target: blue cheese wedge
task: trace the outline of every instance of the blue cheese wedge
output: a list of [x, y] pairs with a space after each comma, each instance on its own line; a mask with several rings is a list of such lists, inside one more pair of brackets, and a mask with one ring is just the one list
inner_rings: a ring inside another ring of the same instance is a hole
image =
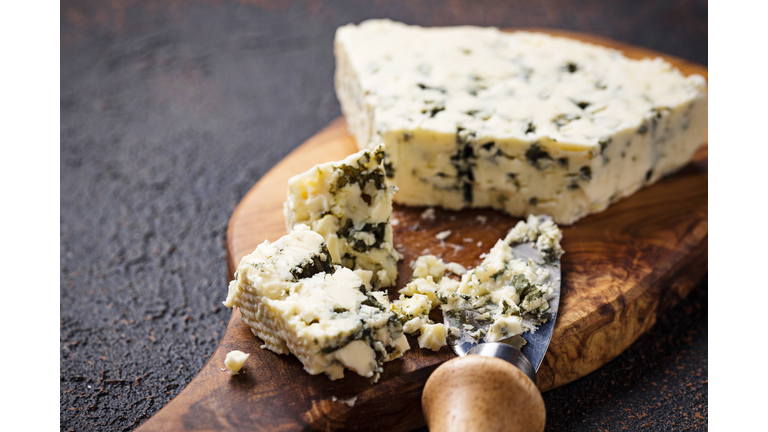
[[705, 139], [707, 124], [707, 92], [705, 79], [697, 74], [686, 77], [662, 59], [631, 60], [618, 51], [569, 39], [528, 32], [505, 33], [493, 28], [464, 27], [424, 28], [379, 19], [338, 28], [335, 39], [336, 91], [350, 131], [360, 148], [386, 147], [385, 165], [389, 181], [400, 189], [394, 200], [405, 205], [440, 206], [451, 209], [492, 207], [516, 216], [547, 213], [559, 224], [569, 224], [589, 214], [604, 210], [607, 206], [685, 165]]
[[[545, 264], [560, 258], [563, 252], [560, 242], [563, 234], [550, 218], [531, 216], [526, 220], [521, 221], [502, 239], [497, 242], [477, 268], [464, 272], [459, 282], [442, 274], [451, 265], [445, 265], [439, 258], [429, 255], [420, 257], [414, 266], [414, 280], [400, 291], [404, 299], [421, 295], [434, 300], [434, 306], [439, 305], [444, 314], [453, 314], [461, 310], [471, 310], [478, 314], [478, 320], [489, 322], [489, 330], [475, 329], [467, 323], [464, 330], [487, 342], [494, 342], [535, 330], [538, 324], [544, 322], [550, 307], [548, 302], [555, 294], [556, 281], [551, 278]], [[516, 259], [512, 247], [517, 244], [531, 242], [543, 257], [544, 262]]]
[[393, 246], [393, 233], [390, 221], [392, 210], [392, 198], [398, 189], [386, 185], [383, 164], [384, 151], [380, 146], [372, 150], [364, 150], [350, 156], [342, 161], [321, 164], [302, 174], [293, 177], [289, 180], [288, 195], [284, 208], [288, 231], [298, 224], [305, 224], [324, 238], [333, 262], [351, 269], [358, 269], [371, 272], [371, 282], [374, 287], [384, 287], [393, 285], [397, 278], [397, 262], [401, 257]]
[[409, 347], [398, 316], [392, 311], [385, 292], [371, 291], [365, 281], [353, 271], [333, 264], [324, 238], [304, 225], [297, 225], [290, 234], [273, 243], [265, 241], [252, 253], [241, 260], [224, 303], [225, 307], [239, 307], [244, 321], [264, 343], [263, 347], [280, 354], [294, 353], [309, 374], [325, 373], [332, 380], [342, 378], [345, 367], [376, 382], [383, 369], [382, 363], [399, 358]]

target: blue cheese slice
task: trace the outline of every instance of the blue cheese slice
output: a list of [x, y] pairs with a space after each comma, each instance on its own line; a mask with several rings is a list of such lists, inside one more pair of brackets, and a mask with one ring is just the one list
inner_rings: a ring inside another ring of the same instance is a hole
[[[444, 314], [451, 314], [461, 310], [471, 310], [477, 314], [478, 319], [489, 323], [489, 330], [475, 329], [469, 324], [464, 330], [487, 342], [499, 341], [534, 329], [545, 320], [550, 307], [548, 302], [556, 293], [555, 282], [544, 264], [557, 259], [564, 253], [560, 243], [563, 234], [550, 218], [531, 215], [527, 220], [519, 222], [505, 237], [497, 242], [478, 267], [463, 274], [459, 282], [442, 274], [448, 267], [439, 258], [429, 255], [419, 257], [414, 266], [414, 280], [401, 290], [401, 295], [407, 298], [422, 295], [435, 300], [434, 305], [439, 305]], [[518, 243], [532, 242], [544, 259], [543, 263], [519, 259], [514, 256], [512, 247]]]
[[350, 156], [342, 161], [321, 164], [302, 174], [293, 177], [289, 180], [288, 195], [284, 210], [288, 231], [298, 224], [305, 224], [324, 238], [333, 262], [351, 269], [358, 269], [371, 272], [371, 282], [374, 287], [384, 287], [393, 285], [397, 278], [397, 262], [401, 257], [393, 246], [393, 233], [390, 221], [392, 210], [392, 198], [398, 189], [386, 185], [385, 174], [382, 164], [384, 153], [382, 147], [371, 150], [364, 150]]
[[451, 209], [488, 206], [522, 217], [535, 213], [549, 213], [558, 224], [570, 224], [586, 215], [604, 210], [607, 206], [687, 164], [707, 135], [707, 81], [697, 74], [686, 77], [662, 59], [631, 60], [618, 51], [569, 39], [528, 32], [505, 33], [493, 28], [465, 27], [423, 28], [379, 19], [338, 28], [335, 39], [336, 91], [350, 131], [360, 148], [373, 148], [382, 143], [386, 146], [385, 164], [389, 181], [400, 189], [394, 200], [405, 205], [440, 206]]
[[227, 308], [239, 307], [244, 321], [255, 335], [264, 341], [263, 347], [281, 354], [294, 353], [309, 374], [325, 373], [332, 380], [342, 378], [344, 369], [348, 368], [360, 375], [377, 380], [382, 370], [382, 363], [399, 358], [409, 347], [398, 316], [392, 311], [385, 292], [371, 291], [364, 280], [353, 271], [333, 264], [324, 238], [304, 225], [297, 225], [290, 234], [273, 243], [265, 241], [253, 253], [241, 259], [224, 304]]

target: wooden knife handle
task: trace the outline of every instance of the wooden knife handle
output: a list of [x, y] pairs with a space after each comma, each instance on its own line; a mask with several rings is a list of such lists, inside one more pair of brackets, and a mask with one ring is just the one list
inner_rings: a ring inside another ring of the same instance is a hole
[[430, 432], [472, 432], [511, 431], [540, 432], [544, 430], [546, 413], [544, 403], [540, 392], [534, 383], [519, 369], [510, 363], [502, 359], [477, 355], [468, 355], [453, 359], [443, 364], [434, 371], [427, 381], [422, 396], [422, 407]]

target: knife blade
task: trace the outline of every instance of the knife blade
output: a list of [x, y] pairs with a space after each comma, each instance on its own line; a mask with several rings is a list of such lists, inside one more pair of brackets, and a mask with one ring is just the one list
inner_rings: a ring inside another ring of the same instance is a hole
[[[532, 260], [543, 265], [549, 273], [549, 280], [553, 287], [553, 296], [548, 300], [549, 310], [540, 319], [523, 316], [523, 323], [533, 330], [500, 341], [521, 351], [533, 367], [535, 380], [535, 373], [539, 368], [549, 345], [557, 316], [562, 284], [560, 263], [559, 259], [545, 261], [542, 255], [532, 242], [516, 244], [512, 246], [513, 253], [516, 259]], [[482, 329], [487, 334], [491, 321], [476, 319], [480, 314], [470, 309], [466, 309], [457, 314], [443, 314], [444, 323], [448, 327], [454, 327], [460, 329], [460, 335], [455, 338], [451, 338], [448, 342], [454, 352], [460, 357], [468, 354], [479, 345], [485, 343], [485, 335], [479, 338], [475, 337], [465, 328], [465, 324], [469, 324], [475, 329]]]
[[[487, 301], [460, 301], [458, 309], [447, 303], [443, 311], [444, 324], [459, 331], [459, 335], [448, 339], [448, 343], [458, 357], [439, 366], [428, 379], [422, 394], [422, 407], [429, 429], [436, 432], [463, 431], [511, 431], [542, 432], [545, 426], [546, 411], [541, 393], [536, 386], [536, 373], [542, 362], [552, 336], [559, 307], [562, 285], [559, 242], [559, 236], [542, 255], [543, 243], [529, 241], [510, 245], [514, 259], [527, 261], [532, 268], [545, 268], [548, 275], [539, 273], [535, 279], [550, 308], [539, 316], [540, 308], [535, 307], [527, 293], [534, 281], [526, 275], [521, 282], [516, 274], [504, 289], [514, 288], [521, 306], [524, 302], [520, 297], [524, 295], [527, 306], [510, 311], [516, 316], [521, 315], [523, 333], [495, 342], [487, 342], [485, 337], [493, 334], [493, 339], [499, 339], [498, 326], [491, 332], [494, 319], [500, 320], [510, 312], [503, 298], [497, 302], [505, 308], [499, 313], [499, 306], [491, 302], [490, 309], [497, 317], [491, 318]], [[538, 223], [552, 222], [548, 216], [538, 216]], [[518, 320], [512, 331], [521, 331]], [[508, 323], [500, 323], [504, 326], [503, 332], [509, 331]]]

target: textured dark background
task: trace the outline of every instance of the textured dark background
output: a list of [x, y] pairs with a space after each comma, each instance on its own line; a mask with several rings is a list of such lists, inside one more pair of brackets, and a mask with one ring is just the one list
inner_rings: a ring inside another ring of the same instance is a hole
[[[60, 428], [65, 431], [133, 429], [154, 414], [188, 384], [214, 351], [231, 312], [220, 305], [226, 294], [225, 237], [227, 221], [239, 199], [277, 161], [341, 113], [333, 89], [332, 37], [337, 26], [380, 16], [422, 25], [477, 25], [554, 27], [588, 32], [659, 50], [707, 65], [707, 1], [384, 1], [371, 2], [309, 1], [92, 1], [61, 2], [60, 317]], [[707, 284], [706, 280], [686, 299], [620, 357], [583, 379], [545, 394], [549, 430], [706, 430], [708, 411], [707, 394]]]

